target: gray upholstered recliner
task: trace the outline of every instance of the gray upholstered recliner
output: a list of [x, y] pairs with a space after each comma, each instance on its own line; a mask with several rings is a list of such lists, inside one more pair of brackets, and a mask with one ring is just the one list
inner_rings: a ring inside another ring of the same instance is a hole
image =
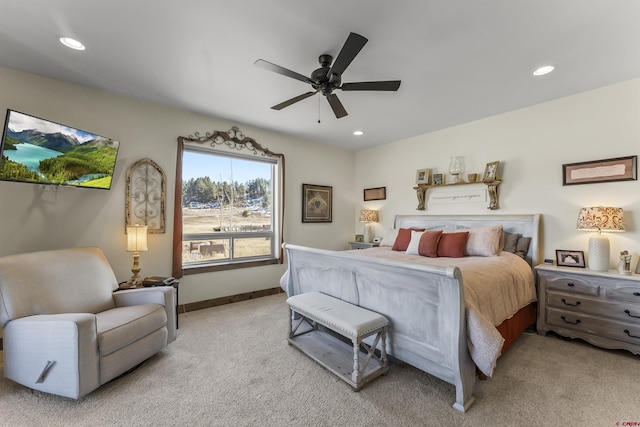
[[4, 375], [11, 380], [37, 390], [77, 399], [137, 365], [166, 347], [176, 336], [175, 289], [171, 286], [128, 290], [114, 293], [118, 283], [109, 263], [99, 248], [74, 248], [13, 255], [0, 258], [0, 323], [3, 327]]

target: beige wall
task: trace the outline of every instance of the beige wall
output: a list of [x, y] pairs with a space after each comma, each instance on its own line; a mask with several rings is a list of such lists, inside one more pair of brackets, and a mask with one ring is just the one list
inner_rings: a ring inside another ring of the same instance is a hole
[[[467, 204], [451, 205], [428, 205], [425, 214], [456, 213], [541, 213], [543, 217], [543, 257], [554, 258], [556, 249], [586, 250], [590, 233], [575, 231], [578, 208], [602, 205], [624, 207], [628, 232], [611, 235], [611, 267], [616, 268], [619, 251], [625, 249], [633, 253], [632, 268], [636, 263], [640, 249], [640, 181], [635, 181], [566, 186], [562, 186], [562, 164], [633, 155], [640, 153], [640, 78], [523, 109], [358, 152], [356, 156], [356, 211], [365, 206], [380, 209], [382, 223], [377, 226], [378, 235], [385, 227], [391, 227], [395, 214], [416, 214], [417, 200], [413, 189], [416, 169], [433, 168], [442, 174], [447, 172], [450, 156], [465, 155], [466, 172], [482, 173], [487, 162], [500, 160], [503, 183], [499, 186], [500, 210], [487, 212], [486, 205]], [[362, 188], [387, 186], [387, 200], [363, 203], [361, 195]], [[363, 227], [355, 220], [355, 228], [360, 231]]]
[[[286, 157], [285, 237], [288, 242], [342, 250], [353, 234], [354, 153], [313, 143], [235, 122], [201, 115], [106, 92], [78, 86], [0, 67], [0, 115], [9, 108], [116, 139], [121, 143], [111, 191], [70, 188], [63, 188], [56, 192], [54, 188], [22, 183], [0, 182], [0, 256], [23, 252], [67, 247], [98, 246], [104, 250], [119, 280], [127, 280], [131, 275], [132, 254], [126, 252], [124, 228], [125, 212], [126, 170], [139, 159], [147, 157], [160, 164], [167, 176], [167, 233], [150, 235], [149, 251], [141, 254], [142, 275], [169, 275], [171, 271], [172, 226], [175, 174], [176, 138], [181, 135], [218, 130], [226, 131], [236, 124], [247, 135], [273, 151], [284, 153]], [[180, 286], [180, 303], [194, 302], [278, 286], [284, 266], [278, 265], [187, 276], [182, 278]], [[302, 183], [334, 186], [333, 222], [329, 224], [301, 224], [301, 187]]]
[[[357, 212], [363, 207], [379, 208], [382, 216], [377, 231], [392, 226], [393, 215], [417, 213], [543, 213], [543, 256], [553, 258], [555, 249], [586, 250], [589, 233], [575, 231], [576, 213], [581, 206], [607, 205], [624, 207], [629, 232], [611, 236], [613, 268], [616, 253], [625, 248], [634, 254], [634, 267], [640, 250], [640, 189], [638, 181], [562, 187], [561, 164], [637, 154], [640, 148], [640, 79], [630, 81], [355, 153], [317, 144], [246, 125], [40, 77], [0, 67], [0, 111], [11, 108], [114, 138], [122, 142], [111, 191], [65, 188], [57, 192], [29, 184], [0, 182], [0, 255], [46, 249], [95, 245], [103, 248], [120, 281], [131, 276], [131, 254], [125, 252], [124, 217], [125, 174], [128, 167], [141, 158], [150, 157], [163, 168], [167, 176], [167, 233], [150, 235], [150, 250], [140, 256], [144, 275], [169, 275], [171, 270], [171, 257], [174, 173], [177, 136], [214, 130], [226, 130], [236, 124], [246, 134], [272, 150], [286, 154], [286, 217], [285, 238], [289, 242], [331, 249], [344, 249], [355, 233], [362, 233], [362, 225], [357, 222]], [[500, 210], [490, 212], [480, 205], [427, 205], [427, 211], [415, 211], [417, 201], [413, 189], [416, 169], [431, 168], [446, 172], [451, 155], [464, 155], [467, 172], [482, 172], [486, 163], [497, 160], [501, 162]], [[188, 276], [182, 278], [180, 292], [181, 302], [188, 303], [277, 286], [283, 267], [279, 265]], [[301, 183], [331, 185], [334, 189], [333, 224], [301, 224]], [[387, 186], [387, 200], [362, 203], [362, 188]]]

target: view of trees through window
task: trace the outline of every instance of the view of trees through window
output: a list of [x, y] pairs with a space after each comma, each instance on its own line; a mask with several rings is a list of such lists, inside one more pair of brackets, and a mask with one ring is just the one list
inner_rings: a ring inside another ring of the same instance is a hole
[[272, 175], [276, 164], [271, 162], [226, 156], [208, 152], [185, 150], [183, 158], [183, 182], [182, 191], [183, 225], [183, 265], [222, 262], [241, 259], [273, 256], [273, 198]]

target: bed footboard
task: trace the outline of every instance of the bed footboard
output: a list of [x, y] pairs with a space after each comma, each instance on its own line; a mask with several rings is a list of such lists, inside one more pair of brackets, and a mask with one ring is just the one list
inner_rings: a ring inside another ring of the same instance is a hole
[[465, 412], [473, 402], [472, 390], [475, 382], [475, 366], [468, 352], [463, 285], [460, 270], [456, 267], [419, 266], [401, 262], [370, 258], [350, 253], [330, 251], [285, 244], [288, 258], [288, 270], [280, 284], [289, 296], [312, 291], [321, 292], [384, 315], [390, 321], [387, 345], [387, 353], [400, 360], [452, 384], [456, 387], [456, 401], [453, 408]]

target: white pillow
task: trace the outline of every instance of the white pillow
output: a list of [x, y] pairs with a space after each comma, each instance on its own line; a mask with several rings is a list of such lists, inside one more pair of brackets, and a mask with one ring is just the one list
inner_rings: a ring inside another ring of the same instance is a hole
[[473, 256], [499, 256], [504, 242], [502, 239], [503, 233], [503, 229], [501, 225], [497, 226], [483, 227], [468, 229], [469, 233], [466, 248], [466, 255]]
[[411, 233], [411, 239], [407, 248], [406, 253], [406, 254], [410, 254], [419, 255], [419, 251], [418, 251], [421, 238], [424, 233], [424, 231], [416, 231], [412, 230]]
[[398, 234], [399, 229], [389, 229], [383, 234], [380, 246], [385, 246], [392, 247], [394, 244]]

